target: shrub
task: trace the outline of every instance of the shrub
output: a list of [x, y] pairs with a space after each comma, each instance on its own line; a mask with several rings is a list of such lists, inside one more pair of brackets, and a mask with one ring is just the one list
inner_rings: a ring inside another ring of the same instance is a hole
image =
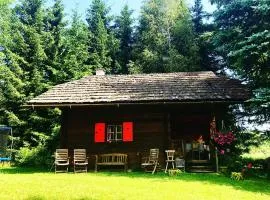
[[15, 164], [21, 166], [29, 166], [47, 167], [45, 168], [51, 167], [52, 164], [54, 159], [53, 159], [52, 155], [57, 147], [59, 143], [59, 134], [60, 126], [54, 126], [53, 130], [49, 137], [44, 135], [45, 134], [39, 134], [38, 137], [37, 142], [38, 140], [38, 145], [33, 147], [30, 146], [30, 144], [25, 142], [23, 147], [19, 148], [19, 150], [16, 150], [15, 159]]
[[242, 180], [244, 180], [244, 178], [241, 172], [232, 172], [231, 175], [231, 179], [239, 181]]
[[38, 147], [30, 147], [24, 146], [26, 147], [22, 147], [16, 152], [15, 159], [15, 163], [16, 165], [29, 167], [32, 166], [47, 167], [51, 165], [53, 161], [52, 154], [53, 153], [49, 152], [45, 146], [41, 145], [36, 146]]
[[239, 158], [234, 158], [233, 160], [232, 158], [228, 164], [228, 166], [227, 170], [229, 173], [232, 172], [241, 172], [243, 168], [244, 165], [242, 160]]
[[182, 172], [183, 174], [183, 171], [179, 169], [169, 169], [168, 172], [169, 176], [177, 176], [181, 174]]
[[231, 172], [242, 172], [242, 174], [245, 178], [248, 177], [266, 177], [267, 175], [267, 161], [262, 159], [256, 159], [237, 157], [231, 157], [227, 165], [227, 171], [226, 173], [229, 177], [231, 174]]

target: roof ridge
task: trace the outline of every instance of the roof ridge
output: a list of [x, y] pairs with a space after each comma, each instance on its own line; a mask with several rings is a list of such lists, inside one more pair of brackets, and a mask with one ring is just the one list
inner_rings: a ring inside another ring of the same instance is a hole
[[130, 74], [113, 74], [97, 75], [93, 75], [93, 74], [85, 76], [80, 79], [77, 80], [80, 80], [85, 78], [94, 77], [115, 77], [128, 76], [126, 77], [135, 76], [142, 76], [140, 77], [149, 76], [160, 76], [177, 75], [181, 75], [179, 74], [186, 75], [193, 75], [191, 74], [197, 75], [201, 75], [206, 74], [214, 76], [216, 76], [216, 74], [212, 71], [195, 71], [191, 72], [177, 72], [159, 73], [148, 73]]

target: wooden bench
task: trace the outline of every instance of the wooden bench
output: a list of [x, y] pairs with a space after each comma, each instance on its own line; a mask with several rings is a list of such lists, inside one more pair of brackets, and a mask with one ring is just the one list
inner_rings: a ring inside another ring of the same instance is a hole
[[124, 167], [124, 171], [128, 170], [127, 169], [127, 154], [115, 153], [111, 153], [109, 154], [105, 154], [95, 155], [96, 160], [95, 165], [95, 170], [97, 173], [98, 167], [99, 166], [119, 166], [123, 165]]

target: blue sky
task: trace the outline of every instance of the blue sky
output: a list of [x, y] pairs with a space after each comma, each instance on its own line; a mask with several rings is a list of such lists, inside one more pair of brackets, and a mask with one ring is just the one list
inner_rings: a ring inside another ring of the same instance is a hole
[[[116, 15], [118, 15], [125, 4], [129, 4], [128, 5], [132, 10], [134, 10], [133, 17], [136, 18], [139, 16], [140, 9], [143, 0], [106, 0], [108, 6], [109, 5], [111, 8], [111, 14]], [[86, 11], [90, 4], [91, 0], [63, 0], [63, 1], [65, 8], [65, 12], [67, 16], [68, 17], [73, 9], [76, 8], [76, 4], [77, 5], [79, 13], [83, 14], [82, 15], [82, 18], [85, 18], [85, 15]], [[210, 4], [208, 0], [202, 0], [204, 8], [206, 11], [211, 12], [216, 8]], [[186, 0], [187, 3], [191, 8], [192, 4], [193, 6], [194, 0]]]

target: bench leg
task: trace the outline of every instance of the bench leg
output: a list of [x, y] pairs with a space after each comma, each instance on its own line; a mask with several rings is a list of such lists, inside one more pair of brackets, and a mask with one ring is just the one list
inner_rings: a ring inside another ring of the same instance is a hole
[[95, 172], [97, 172], [97, 164], [95, 164]]

